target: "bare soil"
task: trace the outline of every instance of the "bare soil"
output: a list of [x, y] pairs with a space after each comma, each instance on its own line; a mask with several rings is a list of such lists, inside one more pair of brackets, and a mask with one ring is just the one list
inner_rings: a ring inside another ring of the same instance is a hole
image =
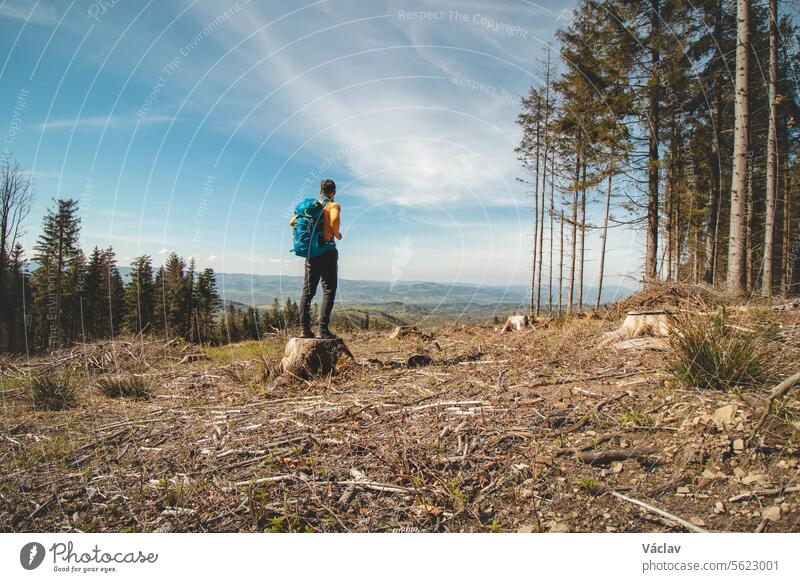
[[[591, 317], [539, 322], [534, 329], [501, 335], [494, 328], [475, 326], [430, 329], [427, 334], [390, 340], [386, 332], [361, 332], [343, 337], [357, 360], [335, 375], [312, 381], [276, 381], [273, 371], [287, 337], [279, 337], [207, 350], [209, 360], [184, 357], [199, 350], [172, 342], [109, 342], [30, 361], [8, 360], [2, 365], [2, 414], [0, 421], [0, 531], [357, 531], [361, 532], [612, 531], [685, 531], [685, 526], [612, 495], [617, 491], [710, 531], [800, 531], [800, 407], [797, 393], [791, 393], [753, 439], [748, 438], [763, 409], [771, 383], [726, 393], [674, 387], [665, 370], [663, 344], [642, 341], [624, 349], [596, 347], [601, 335], [619, 325], [619, 313], [608, 319]], [[59, 412], [33, 411], [26, 380], [34, 370], [49, 366], [75, 368], [79, 385], [77, 407]], [[767, 312], [778, 328], [774, 350], [796, 367], [784, 370], [775, 380], [796, 371], [800, 356], [800, 316], [797, 311]], [[107, 398], [95, 386], [96, 379], [110, 373], [140, 374], [153, 383], [153, 399]]]

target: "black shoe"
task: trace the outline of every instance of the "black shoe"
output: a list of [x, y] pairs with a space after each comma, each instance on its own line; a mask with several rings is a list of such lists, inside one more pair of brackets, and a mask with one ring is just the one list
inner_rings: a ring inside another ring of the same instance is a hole
[[318, 336], [321, 339], [331, 340], [338, 339], [338, 337], [334, 334], [327, 328], [320, 328]]
[[312, 330], [309, 328], [304, 328], [301, 333], [299, 337], [304, 338], [310, 339], [315, 337]]

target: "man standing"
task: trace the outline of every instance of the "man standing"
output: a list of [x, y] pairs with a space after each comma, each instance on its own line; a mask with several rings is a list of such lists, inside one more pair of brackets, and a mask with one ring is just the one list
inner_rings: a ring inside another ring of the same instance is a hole
[[[336, 337], [329, 329], [330, 318], [336, 293], [338, 278], [338, 251], [335, 244], [336, 239], [341, 240], [342, 236], [340, 232], [340, 205], [333, 200], [336, 194], [336, 185], [332, 179], [323, 179], [320, 185], [321, 202], [325, 203], [322, 211], [323, 241], [326, 248], [324, 252], [318, 256], [306, 259], [305, 264], [304, 284], [299, 307], [302, 330], [301, 338], [314, 338], [311, 326], [310, 303], [316, 292], [318, 284], [322, 280], [323, 296], [319, 317], [319, 337], [323, 339], [335, 339]], [[290, 223], [293, 228], [297, 217], [294, 217]]]

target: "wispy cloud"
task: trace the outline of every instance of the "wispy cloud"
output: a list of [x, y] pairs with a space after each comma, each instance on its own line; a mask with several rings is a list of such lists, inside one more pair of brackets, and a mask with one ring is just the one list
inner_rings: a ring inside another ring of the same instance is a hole
[[39, 0], [6, 0], [0, 6], [0, 18], [7, 18], [24, 21], [30, 24], [49, 26], [55, 25], [59, 21], [59, 16], [55, 7]]
[[173, 122], [175, 118], [171, 116], [149, 116], [142, 118], [134, 115], [130, 117], [116, 116], [104, 116], [83, 117], [75, 119], [63, 119], [45, 122], [36, 125], [36, 129], [43, 131], [67, 129], [115, 129], [133, 127], [139, 124], [156, 124]]
[[[440, 6], [446, 17], [438, 22], [422, 22], [401, 18], [404, 13], [431, 9], [423, 1], [387, 1], [364, 5], [314, 5], [275, 24], [297, 6], [289, 3], [249, 4], [206, 40], [226, 59], [203, 79], [203, 91], [195, 91], [190, 106], [228, 120], [236, 137], [249, 136], [266, 147], [288, 143], [300, 148], [293, 158], [333, 161], [324, 170], [336, 177], [350, 177], [348, 193], [375, 202], [410, 205], [508, 206], [521, 202], [514, 179], [521, 172], [513, 152], [519, 135], [514, 122], [517, 109], [513, 96], [523, 93], [534, 79], [525, 71], [533, 67], [534, 32], [543, 11], [527, 5], [510, 3], [491, 9], [483, 3], [446, 2]], [[207, 63], [186, 59], [170, 82], [177, 84], [208, 74]], [[200, 0], [191, 13], [198, 28], [218, 17], [220, 10], [218, 2]], [[451, 81], [455, 74], [494, 87], [496, 91], [472, 91]], [[511, 37], [498, 27], [514, 24], [531, 33], [526, 39]], [[489, 16], [499, 24], [490, 26], [482, 24]]]

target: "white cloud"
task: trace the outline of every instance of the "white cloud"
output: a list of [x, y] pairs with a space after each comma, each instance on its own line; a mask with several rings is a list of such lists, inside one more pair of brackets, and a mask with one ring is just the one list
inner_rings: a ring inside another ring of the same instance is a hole
[[0, 17], [20, 20], [30, 24], [50, 26], [57, 24], [59, 17], [57, 10], [52, 6], [45, 3], [40, 0], [5, 0], [0, 7]]
[[90, 116], [73, 119], [64, 119], [45, 122], [37, 125], [36, 129], [43, 131], [49, 130], [68, 129], [91, 129], [95, 128], [100, 129], [105, 128], [112, 129], [128, 127], [133, 127], [139, 124], [147, 124], [168, 123], [174, 121], [175, 118], [170, 116], [157, 116], [153, 115], [142, 118], [135, 116], [128, 117], [116, 116]]

